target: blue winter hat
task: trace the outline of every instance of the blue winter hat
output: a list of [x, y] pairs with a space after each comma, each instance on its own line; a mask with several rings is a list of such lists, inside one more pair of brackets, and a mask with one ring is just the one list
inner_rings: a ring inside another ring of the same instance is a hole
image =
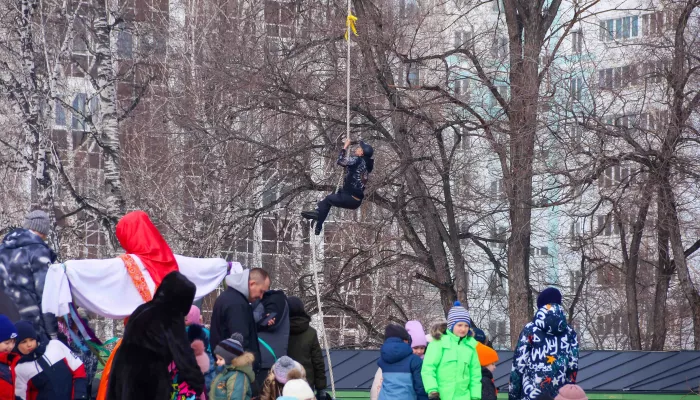
[[19, 345], [23, 340], [28, 339], [33, 339], [38, 340], [38, 336], [36, 331], [31, 323], [27, 321], [20, 321], [15, 324], [15, 326], [17, 333], [16, 341]]
[[456, 301], [453, 307], [449, 310], [448, 315], [448, 322], [447, 326], [450, 331], [452, 331], [455, 325], [460, 322], [464, 322], [471, 326], [471, 320], [469, 312], [463, 307], [462, 307], [460, 302]]
[[549, 287], [542, 291], [538, 297], [537, 302], [537, 307], [538, 309], [548, 304], [557, 304], [561, 305], [562, 301], [562, 296], [561, 292], [557, 289], [553, 287]]
[[14, 325], [6, 315], [0, 315], [0, 343], [10, 339], [15, 339], [17, 336], [17, 330]]

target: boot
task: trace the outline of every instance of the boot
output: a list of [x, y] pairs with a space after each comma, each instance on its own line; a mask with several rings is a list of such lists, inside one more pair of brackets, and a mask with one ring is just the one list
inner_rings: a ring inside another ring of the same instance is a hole
[[317, 223], [314, 230], [315, 235], [318, 236], [321, 234], [322, 228], [322, 224]]
[[306, 219], [315, 220], [319, 219], [318, 218], [318, 211], [314, 211], [316, 210], [312, 211], [302, 211], [301, 216]]

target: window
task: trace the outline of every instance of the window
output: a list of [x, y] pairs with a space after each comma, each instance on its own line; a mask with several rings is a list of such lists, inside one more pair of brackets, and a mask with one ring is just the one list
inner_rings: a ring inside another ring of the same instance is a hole
[[547, 245], [542, 247], [531, 247], [530, 252], [531, 256], [538, 257], [542, 257], [550, 255], [549, 254]]
[[668, 60], [659, 60], [648, 62], [643, 64], [643, 73], [645, 77], [649, 83], [663, 83], [665, 80], [666, 73], [669, 69], [670, 63]]
[[620, 18], [605, 20], [600, 22], [600, 40], [606, 42], [617, 40], [621, 40], [638, 37], [638, 16], [629, 16]]
[[267, 0], [265, 3], [264, 13], [265, 19], [266, 32], [268, 37], [289, 38], [293, 37], [294, 12], [292, 3], [287, 3], [271, 0]]
[[54, 110], [55, 118], [55, 125], [63, 127], [66, 126], [66, 119], [65, 110], [63, 106], [59, 100], [55, 100], [55, 106]]
[[580, 270], [576, 270], [578, 271], [570, 271], [569, 274], [569, 278], [570, 292], [575, 294], [578, 288], [582, 281], [582, 274]]
[[418, 13], [419, 8], [417, 0], [400, 0], [399, 9], [399, 13], [401, 18], [410, 18], [415, 17]]
[[506, 321], [490, 320], [488, 326], [489, 335], [493, 345], [496, 348], [501, 348], [509, 346], [507, 335], [506, 326]]
[[628, 325], [626, 319], [623, 315], [617, 314], [606, 314], [597, 316], [598, 336], [609, 336], [611, 335], [616, 336], [626, 336], [628, 333]]
[[491, 52], [492, 57], [499, 60], [503, 60], [507, 57], [508, 53], [508, 47], [509, 45], [507, 37], [498, 36], [494, 38], [492, 43]]
[[406, 71], [406, 77], [407, 83], [409, 87], [418, 87], [420, 84], [420, 70], [419, 65], [415, 63], [407, 64]]
[[454, 47], [458, 49], [463, 48], [472, 52], [473, 54], [475, 51], [475, 47], [474, 36], [472, 31], [457, 30], [454, 34]]
[[132, 33], [125, 28], [123, 24], [120, 24], [119, 29], [117, 35], [116, 46], [117, 44], [117, 54], [119, 58], [125, 59], [129, 59], [133, 57], [133, 38]]
[[[642, 16], [642, 26], [644, 35], [653, 36], [659, 36], [663, 34], [664, 28], [664, 12], [659, 11], [654, 13], [646, 14]], [[673, 26], [671, 21], [673, 17], [672, 13], [667, 16], [669, 28]]]
[[80, 131], [86, 131], [86, 127], [84, 121], [86, 114], [86, 93], [78, 93], [75, 97], [72, 103], [73, 110], [72, 115], [72, 129]]
[[597, 280], [598, 284], [604, 287], [617, 287], [621, 286], [624, 282], [624, 275], [621, 270], [617, 265], [611, 264], [606, 264], [599, 267], [596, 272]]
[[493, 198], [497, 198], [501, 199], [505, 197], [505, 195], [503, 183], [503, 179], [498, 179], [493, 181], [492, 181], [490, 185], [490, 196]]
[[507, 241], [506, 232], [506, 227], [499, 227], [495, 228], [492, 228], [490, 235], [492, 240], [498, 240], [502, 242], [489, 242], [489, 247], [497, 249], [502, 249], [502, 250], [506, 248], [506, 239]]
[[455, 135], [455, 144], [459, 139], [459, 146], [460, 150], [464, 151], [469, 149], [470, 145], [470, 138], [466, 135], [464, 127], [460, 126], [453, 128]]
[[580, 101], [582, 99], [583, 79], [582, 77], [575, 77], [570, 80], [570, 95], [571, 99]]
[[583, 43], [584, 45], [583, 38], [584, 40], [583, 32], [582, 30], [572, 31], [572, 52], [575, 54], [581, 54], [583, 51]]
[[619, 89], [639, 84], [638, 83], [638, 72], [637, 65], [628, 65], [623, 67], [609, 68], [598, 70], [598, 86], [602, 89]]
[[461, 77], [454, 81], [454, 93], [455, 97], [462, 98], [468, 97], [469, 91], [469, 83], [468, 79]]

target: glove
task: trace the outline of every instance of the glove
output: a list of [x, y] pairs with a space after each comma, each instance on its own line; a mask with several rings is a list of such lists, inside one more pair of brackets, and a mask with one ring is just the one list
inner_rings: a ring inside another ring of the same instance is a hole
[[437, 392], [433, 392], [429, 394], [428, 398], [431, 400], [439, 400], [440, 398], [439, 393]]

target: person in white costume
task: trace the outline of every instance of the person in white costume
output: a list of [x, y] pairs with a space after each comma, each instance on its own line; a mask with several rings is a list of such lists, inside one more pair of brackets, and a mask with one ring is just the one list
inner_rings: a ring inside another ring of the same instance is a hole
[[95, 314], [112, 319], [125, 319], [140, 305], [150, 300], [164, 276], [173, 271], [178, 270], [196, 286], [195, 299], [201, 299], [216, 288], [231, 269], [232, 274], [242, 272], [243, 268], [239, 263], [230, 263], [220, 258], [196, 258], [174, 255], [145, 212], [137, 211], [127, 214], [117, 223], [116, 235], [126, 254], [113, 259], [74, 260], [52, 265], [49, 269], [47, 276], [42, 299], [43, 312], [61, 316], [68, 314], [71, 302]]

